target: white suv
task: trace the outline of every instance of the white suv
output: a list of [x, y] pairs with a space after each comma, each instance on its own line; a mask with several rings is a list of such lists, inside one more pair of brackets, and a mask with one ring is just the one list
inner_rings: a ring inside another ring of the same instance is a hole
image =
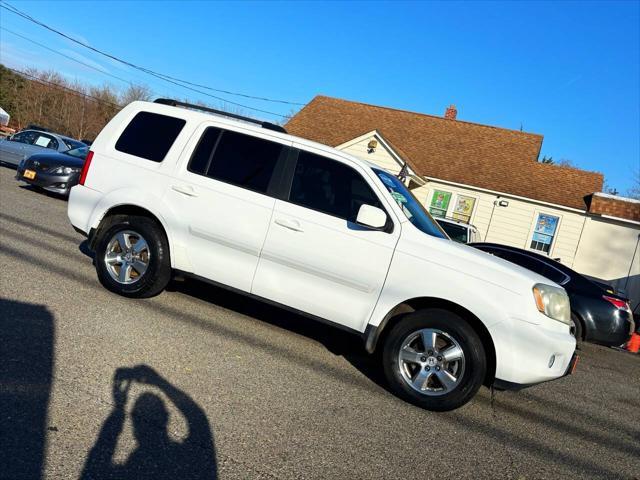
[[570, 303], [564, 290], [546, 278], [478, 250], [452, 242], [398, 178], [370, 164], [329, 147], [285, 134], [282, 127], [249, 119], [233, 120], [201, 107], [160, 99], [154, 103], [133, 102], [116, 115], [95, 140], [82, 172], [79, 185], [72, 189], [67, 211], [74, 228], [88, 236], [100, 282], [111, 291], [129, 297], [150, 297], [162, 291], [174, 273], [191, 275], [270, 302], [358, 334], [370, 353], [380, 349], [385, 376], [400, 397], [430, 410], [450, 410], [468, 402], [483, 383], [498, 388], [517, 388], [562, 377], [575, 366], [575, 339], [570, 335]]

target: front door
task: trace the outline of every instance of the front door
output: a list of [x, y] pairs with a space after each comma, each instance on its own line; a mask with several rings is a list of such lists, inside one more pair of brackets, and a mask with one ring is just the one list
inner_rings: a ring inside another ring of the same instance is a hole
[[13, 135], [11, 140], [2, 140], [0, 143], [0, 161], [14, 165], [18, 165], [21, 160], [25, 157], [25, 147], [32, 142], [36, 136], [34, 131], [25, 131]]
[[275, 201], [268, 193], [276, 164], [282, 155], [286, 154], [286, 146], [281, 142], [270, 140], [266, 133], [262, 138], [212, 126], [203, 126], [191, 143], [198, 143], [191, 158], [182, 165], [176, 177], [171, 181], [166, 195], [168, 203], [174, 207], [178, 215], [180, 243], [188, 260], [186, 269], [200, 276], [241, 290], [249, 292], [261, 249], [266, 235]]
[[386, 209], [376, 193], [377, 187], [370, 177], [356, 166], [317, 154], [300, 151], [287, 201], [277, 199], [253, 285], [252, 293], [356, 330], [364, 328], [381, 292], [400, 232], [400, 224], [391, 220], [393, 231], [380, 231], [361, 226], [355, 223], [359, 207], [364, 203]]

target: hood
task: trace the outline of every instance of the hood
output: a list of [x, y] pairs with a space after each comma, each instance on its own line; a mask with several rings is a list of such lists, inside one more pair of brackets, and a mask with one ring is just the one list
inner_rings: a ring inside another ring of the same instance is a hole
[[406, 230], [411, 231], [407, 242], [402, 242], [402, 249], [412, 255], [457, 271], [461, 274], [492, 283], [515, 293], [522, 294], [523, 289], [529, 290], [537, 283], [561, 287], [549, 279], [527, 269], [475, 248], [446, 239], [431, 237], [413, 228], [405, 228], [403, 230], [403, 237]]
[[62, 166], [80, 168], [84, 165], [84, 159], [71, 156], [63, 153], [52, 152], [50, 153], [40, 153], [32, 155], [26, 160], [31, 161], [37, 161], [51, 167]]

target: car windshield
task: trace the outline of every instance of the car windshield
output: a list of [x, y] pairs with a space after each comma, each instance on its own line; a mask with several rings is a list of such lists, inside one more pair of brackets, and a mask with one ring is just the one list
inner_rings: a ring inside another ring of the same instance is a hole
[[85, 159], [87, 155], [89, 148], [86, 146], [81, 146], [83, 147], [75, 148], [62, 152], [64, 153], [71, 156], [78, 158]]
[[401, 208], [408, 220], [417, 228], [427, 234], [440, 238], [448, 238], [446, 234], [434, 220], [428, 212], [413, 195], [405, 185], [396, 177], [382, 170], [373, 169], [394, 199]]
[[467, 227], [449, 222], [446, 221], [436, 220], [440, 226], [448, 235], [452, 240], [465, 244], [469, 241], [468, 236], [469, 229]]

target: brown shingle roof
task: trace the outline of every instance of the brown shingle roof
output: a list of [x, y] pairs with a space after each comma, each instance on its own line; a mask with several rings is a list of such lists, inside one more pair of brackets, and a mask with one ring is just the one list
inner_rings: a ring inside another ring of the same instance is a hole
[[600, 193], [596, 193], [587, 198], [587, 203], [589, 207], [589, 212], [596, 214], [605, 215], [637, 221], [640, 221], [640, 201], [623, 197], [618, 198]]
[[317, 96], [285, 125], [289, 133], [332, 146], [336, 146], [376, 129], [412, 167], [417, 174], [525, 197], [581, 209], [585, 208], [584, 197], [602, 188], [603, 178], [601, 174], [577, 169], [542, 164], [537, 161], [543, 139], [540, 135], [411, 112], [321, 96]]

